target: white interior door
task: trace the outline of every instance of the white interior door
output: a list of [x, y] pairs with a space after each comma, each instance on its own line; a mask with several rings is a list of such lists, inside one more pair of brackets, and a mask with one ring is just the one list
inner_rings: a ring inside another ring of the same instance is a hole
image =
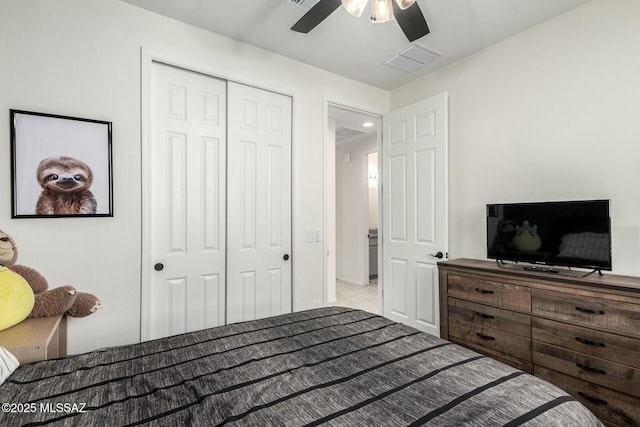
[[286, 96], [244, 85], [228, 82], [228, 131], [227, 268], [227, 323], [254, 319], [291, 312], [292, 264], [291, 258], [291, 98]]
[[383, 149], [383, 305], [385, 316], [439, 337], [439, 306], [437, 258], [431, 255], [447, 253], [447, 149], [448, 139], [447, 94], [440, 94], [390, 113], [384, 116]]
[[155, 62], [151, 65], [150, 101], [150, 135], [148, 146], [149, 190], [150, 194], [145, 219], [148, 223], [149, 263], [145, 265], [148, 288], [143, 294], [143, 312], [148, 318], [143, 320], [142, 339], [151, 339], [225, 324], [225, 213], [226, 81]]

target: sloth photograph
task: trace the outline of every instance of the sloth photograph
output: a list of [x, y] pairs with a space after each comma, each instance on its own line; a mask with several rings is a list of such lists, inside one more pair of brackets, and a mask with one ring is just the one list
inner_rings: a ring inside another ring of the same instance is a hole
[[96, 199], [90, 190], [93, 180], [93, 174], [91, 168], [83, 162], [71, 157], [62, 156], [47, 158], [40, 162], [36, 174], [38, 182], [42, 188], [42, 192], [39, 197], [36, 206], [36, 215], [64, 215], [95, 214], [97, 205]]
[[113, 216], [113, 189], [111, 145], [112, 139], [110, 122], [18, 110], [11, 110], [12, 176], [12, 218], [76, 217]]

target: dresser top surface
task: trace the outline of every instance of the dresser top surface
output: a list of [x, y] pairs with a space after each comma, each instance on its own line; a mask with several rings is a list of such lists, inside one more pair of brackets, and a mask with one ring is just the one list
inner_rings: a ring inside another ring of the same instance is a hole
[[51, 338], [60, 324], [63, 317], [63, 315], [58, 316], [38, 318], [29, 318], [11, 327], [0, 332], [0, 345], [9, 348], [26, 346], [34, 344], [40, 344], [47, 343]]
[[471, 271], [501, 274], [515, 277], [540, 280], [593, 287], [605, 289], [612, 289], [640, 294], [640, 277], [618, 275], [605, 273], [601, 275], [596, 272], [589, 274], [588, 271], [571, 270], [566, 268], [558, 268], [556, 272], [549, 272], [525, 270], [525, 267], [532, 267], [528, 264], [508, 264], [500, 265], [494, 261], [478, 260], [461, 258], [463, 259], [457, 259], [438, 262], [439, 268], [444, 268], [467, 269]]

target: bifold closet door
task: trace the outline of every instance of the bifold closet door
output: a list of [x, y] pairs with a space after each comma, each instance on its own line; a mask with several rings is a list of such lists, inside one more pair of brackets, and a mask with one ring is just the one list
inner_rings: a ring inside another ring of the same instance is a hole
[[292, 311], [291, 211], [291, 127], [292, 101], [290, 97], [244, 85], [229, 82], [228, 86], [227, 207], [227, 323], [244, 321]]
[[143, 310], [148, 326], [142, 330], [142, 339], [151, 339], [225, 324], [225, 276], [226, 236], [225, 232], [226, 168], [226, 81], [155, 62], [151, 66], [150, 103], [150, 134], [147, 158], [148, 162], [149, 197], [146, 205], [145, 226], [148, 235], [144, 242], [149, 245], [148, 288], [143, 294]]

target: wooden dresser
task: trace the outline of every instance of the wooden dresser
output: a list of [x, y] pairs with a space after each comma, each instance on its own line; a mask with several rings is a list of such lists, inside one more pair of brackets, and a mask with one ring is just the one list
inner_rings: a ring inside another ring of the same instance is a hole
[[569, 392], [595, 413], [606, 424], [612, 426], [640, 426], [640, 278], [606, 274], [601, 276], [596, 273], [583, 277], [584, 272], [563, 270], [559, 273], [525, 271], [522, 265], [510, 264], [499, 266], [494, 262], [464, 259], [439, 262], [441, 337], [470, 348], [542, 378]]

